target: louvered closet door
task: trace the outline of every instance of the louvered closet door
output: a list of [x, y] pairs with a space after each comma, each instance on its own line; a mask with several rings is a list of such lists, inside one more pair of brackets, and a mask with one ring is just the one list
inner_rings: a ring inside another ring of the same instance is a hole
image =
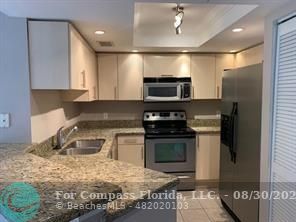
[[[278, 32], [277, 51], [276, 66], [275, 83], [273, 127], [272, 156], [272, 160], [271, 177], [272, 181], [271, 190], [282, 192], [281, 194], [284, 195], [285, 191], [296, 191], [296, 17], [289, 20], [278, 25]], [[271, 201], [270, 210], [270, 220], [274, 222], [284, 221], [285, 222], [296, 221], [296, 200], [284, 200], [285, 198], [281, 199], [275, 199]]]

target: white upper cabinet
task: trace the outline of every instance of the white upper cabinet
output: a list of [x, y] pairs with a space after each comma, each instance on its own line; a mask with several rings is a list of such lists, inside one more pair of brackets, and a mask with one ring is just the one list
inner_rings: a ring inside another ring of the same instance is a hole
[[31, 85], [32, 89], [71, 89], [70, 80], [70, 69], [69, 50], [70, 52], [69, 43], [69, 26], [67, 22], [55, 22], [33, 21], [29, 21], [28, 25], [29, 27], [29, 50], [31, 81]]
[[225, 69], [233, 69], [235, 66], [235, 58], [234, 54], [217, 54], [216, 57], [216, 98], [221, 99], [222, 97], [222, 76]]
[[85, 50], [86, 44], [77, 31], [67, 22], [43, 21], [29, 21], [29, 36], [30, 58], [31, 86], [32, 89], [59, 90], [88, 90], [87, 85], [86, 60], [84, 50]]
[[192, 98], [195, 99], [215, 99], [216, 97], [216, 87], [215, 66], [215, 55], [192, 55], [191, 60], [191, 67], [192, 89], [193, 87], [192, 94]]
[[86, 50], [81, 38], [78, 32], [71, 26], [70, 27], [70, 54], [71, 74], [71, 79], [70, 77], [71, 84], [71, 88], [74, 89], [86, 89], [86, 67], [85, 50]]
[[98, 72], [99, 92], [99, 100], [117, 100], [118, 96], [118, 78], [117, 80], [118, 70], [117, 55], [111, 54], [102, 54], [98, 56]]
[[173, 55], [168, 54], [166, 55], [144, 55], [144, 77], [190, 77], [190, 56], [188, 55]]
[[118, 55], [118, 99], [121, 100], [142, 100], [143, 98], [142, 91], [143, 93], [143, 55], [137, 54], [122, 54]]
[[[62, 97], [63, 101], [85, 102], [90, 101], [98, 100], [98, 89], [97, 84], [98, 86], [97, 69], [97, 58], [95, 52], [86, 45], [84, 45], [83, 48], [83, 54], [84, 60], [83, 58], [84, 64], [83, 73], [76, 72], [81, 80], [82, 87], [83, 87], [87, 90], [71, 90], [63, 91], [62, 93]], [[78, 64], [77, 67], [78, 69]]]

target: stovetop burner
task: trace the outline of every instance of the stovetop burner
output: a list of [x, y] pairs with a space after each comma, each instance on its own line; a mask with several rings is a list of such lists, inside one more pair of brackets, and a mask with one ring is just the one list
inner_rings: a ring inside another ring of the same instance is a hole
[[186, 113], [183, 111], [145, 111], [144, 114], [143, 121], [143, 125], [145, 129], [145, 134], [148, 135], [154, 135], [152, 136], [163, 135], [195, 135], [195, 131], [189, 127], [187, 127]]

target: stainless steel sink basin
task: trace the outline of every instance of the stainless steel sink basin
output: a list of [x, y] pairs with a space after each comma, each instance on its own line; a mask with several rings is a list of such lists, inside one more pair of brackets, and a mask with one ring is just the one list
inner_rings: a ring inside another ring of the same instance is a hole
[[67, 149], [67, 147], [76, 148], [98, 148], [102, 147], [103, 143], [104, 145], [105, 140], [103, 139], [98, 139], [96, 140], [78, 140], [73, 142], [66, 147]]
[[100, 152], [101, 148], [105, 141], [104, 139], [99, 139], [95, 140], [78, 140], [73, 142], [67, 146], [58, 153], [61, 155], [83, 155], [94, 154]]

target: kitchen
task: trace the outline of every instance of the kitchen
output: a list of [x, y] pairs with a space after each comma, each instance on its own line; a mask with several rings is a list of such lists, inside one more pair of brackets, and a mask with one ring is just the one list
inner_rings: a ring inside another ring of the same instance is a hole
[[[287, 1], [188, 1], [173, 3], [165, 1], [81, 1], [74, 2], [0, 1], [1, 34], [1, 74], [0, 133], [1, 188], [0, 221], [176, 221], [180, 222], [203, 221], [279, 221], [282, 207], [275, 201], [271, 201], [277, 209], [267, 207], [270, 203], [266, 200], [236, 200], [233, 195], [246, 190], [264, 191], [276, 188], [258, 185], [259, 181], [271, 181], [268, 176], [271, 169], [277, 169], [266, 165], [271, 154], [270, 145], [266, 145], [270, 133], [269, 119], [276, 120], [270, 114], [271, 89], [270, 72], [276, 61], [273, 56], [276, 49], [272, 37], [274, 21], [287, 17], [295, 11], [295, 3]], [[9, 189], [22, 189], [31, 190], [30, 197], [35, 197], [34, 211], [14, 212], [4, 198]], [[287, 23], [283, 22], [283, 32], [287, 32]], [[288, 26], [293, 30], [294, 24], [292, 19]], [[291, 147], [286, 139], [283, 146]], [[159, 210], [160, 205], [170, 206]], [[287, 200], [285, 204], [295, 206]], [[270, 210], [272, 216], [266, 216]], [[293, 83], [293, 76], [288, 79]]]

